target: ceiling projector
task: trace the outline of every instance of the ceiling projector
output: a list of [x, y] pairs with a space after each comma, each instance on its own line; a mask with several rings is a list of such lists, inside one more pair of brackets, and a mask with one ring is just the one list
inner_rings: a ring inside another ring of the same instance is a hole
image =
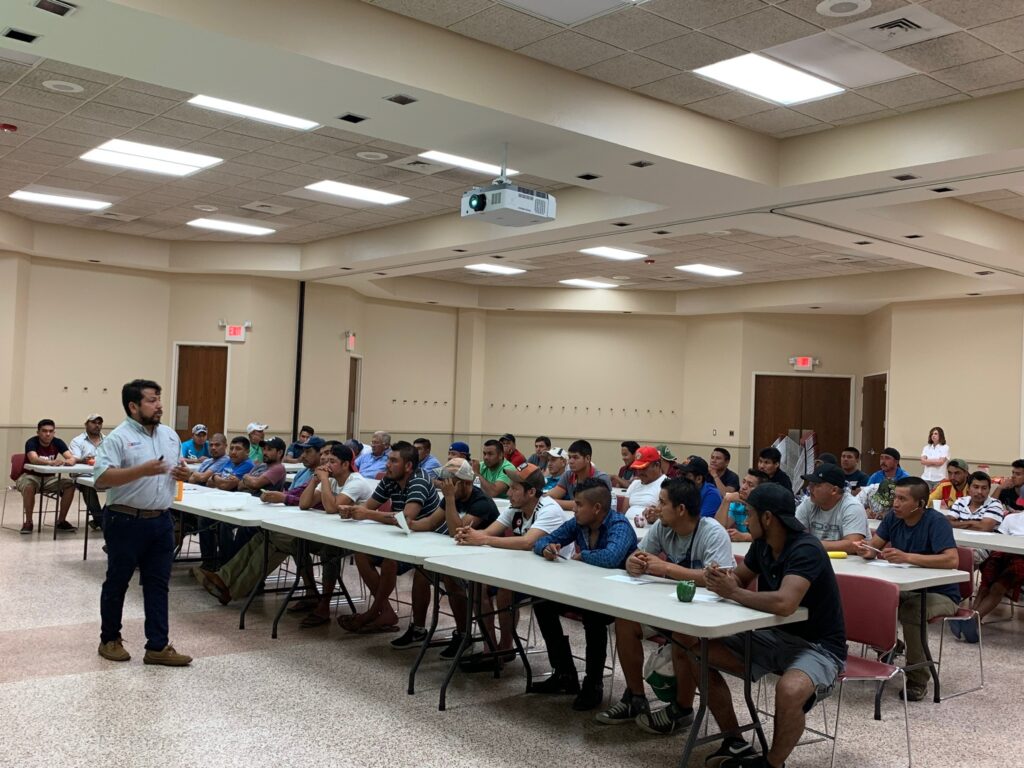
[[555, 220], [556, 202], [554, 197], [544, 192], [519, 186], [512, 182], [500, 178], [487, 187], [475, 187], [463, 194], [461, 204], [461, 215], [464, 219], [469, 217], [503, 226], [528, 226]]

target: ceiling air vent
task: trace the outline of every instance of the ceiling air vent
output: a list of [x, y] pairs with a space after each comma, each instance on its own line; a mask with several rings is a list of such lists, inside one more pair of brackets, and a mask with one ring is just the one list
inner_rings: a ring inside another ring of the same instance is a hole
[[945, 35], [961, 31], [959, 27], [947, 20], [917, 5], [908, 5], [893, 11], [858, 20], [849, 24], [834, 28], [832, 32], [865, 45], [877, 51], [887, 51], [918, 43]]
[[385, 100], [401, 106], [409, 105], [418, 102], [416, 98], [403, 94], [396, 94], [383, 99]]
[[37, 35], [13, 28], [7, 27], [0, 35], [5, 38], [29, 44], [33, 43], [38, 37]]
[[293, 211], [295, 208], [272, 204], [260, 201], [254, 201], [239, 207], [268, 215], [281, 215]]
[[62, 17], [74, 13], [77, 9], [77, 5], [63, 0], [37, 0], [32, 4], [38, 9]]
[[131, 222], [140, 218], [140, 216], [108, 211], [97, 211], [86, 215], [98, 218], [121, 222]]
[[922, 26], [905, 17], [901, 17], [892, 21], [887, 22], [873, 26], [869, 29], [881, 31], [887, 34], [892, 33], [909, 32], [922, 29]]
[[369, 118], [351, 113], [346, 113], [339, 116], [338, 119], [347, 122], [355, 124], [360, 123], [368, 119]]

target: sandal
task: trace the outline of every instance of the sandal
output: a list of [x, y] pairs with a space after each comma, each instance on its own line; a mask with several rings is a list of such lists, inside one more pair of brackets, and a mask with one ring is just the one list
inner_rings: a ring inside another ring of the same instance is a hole
[[307, 613], [315, 609], [319, 601], [311, 599], [304, 599], [298, 601], [287, 609], [287, 612], [292, 613]]
[[299, 626], [302, 628], [312, 628], [321, 626], [330, 622], [330, 617], [319, 615], [315, 613], [308, 613], [302, 620]]
[[357, 622], [357, 615], [342, 615], [337, 617], [337, 622], [342, 629], [351, 632], [357, 632], [362, 628], [362, 624]]

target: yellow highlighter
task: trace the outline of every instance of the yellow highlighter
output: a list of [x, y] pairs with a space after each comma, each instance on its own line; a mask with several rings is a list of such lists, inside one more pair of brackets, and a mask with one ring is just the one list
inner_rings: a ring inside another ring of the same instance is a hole
[[828, 552], [829, 559], [845, 559], [848, 557], [848, 553], [841, 551], [832, 551]]

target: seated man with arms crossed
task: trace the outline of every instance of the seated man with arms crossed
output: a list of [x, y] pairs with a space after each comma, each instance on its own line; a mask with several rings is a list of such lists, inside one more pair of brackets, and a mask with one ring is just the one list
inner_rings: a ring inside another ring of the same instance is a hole
[[857, 544], [865, 540], [869, 535], [867, 516], [863, 505], [848, 492], [844, 474], [839, 466], [832, 464], [822, 464], [813, 473], [801, 476], [808, 485], [808, 495], [800, 503], [796, 510], [796, 516], [808, 532], [820, 540], [827, 551], [841, 551], [850, 554], [859, 554]]
[[[575, 516], [552, 533], [534, 543], [534, 553], [550, 561], [562, 557], [561, 550], [571, 544], [576, 545], [572, 558], [603, 568], [622, 568], [627, 558], [637, 547], [635, 531], [622, 514], [610, 510], [611, 492], [606, 482], [594, 476], [577, 484], [574, 491]], [[552, 670], [551, 678], [531, 686], [530, 692], [544, 694], [577, 693], [572, 706], [575, 711], [585, 711], [597, 707], [603, 697], [603, 675], [607, 652], [606, 626], [614, 620], [609, 616], [585, 610], [581, 611], [586, 641], [585, 656], [585, 676], [582, 687], [579, 682], [568, 638], [562, 631], [560, 613], [568, 607], [549, 601], [534, 604], [534, 614], [545, 643]]]
[[[387, 525], [397, 525], [395, 517], [403, 513], [412, 531], [430, 530], [420, 521], [431, 516], [439, 507], [440, 499], [432, 483], [418, 468], [418, 453], [412, 445], [404, 440], [391, 445], [388, 454], [386, 475], [377, 485], [371, 498], [362, 505], [342, 506], [340, 512], [343, 517], [372, 520]], [[359, 552], [355, 557], [358, 570], [372, 597], [372, 602], [365, 612], [353, 615], [338, 616], [338, 623], [345, 630], [360, 634], [394, 632], [398, 630], [398, 618], [388, 599], [395, 590], [398, 575], [407, 572], [413, 566]], [[425, 635], [425, 610], [417, 625], [416, 616], [401, 639], [404, 643], [393, 647], [402, 648], [414, 646], [418, 635], [420, 643]], [[391, 501], [391, 512], [380, 512], [379, 507]], [[413, 596], [423, 604], [429, 603], [429, 592], [426, 601]]]
[[[1008, 596], [1015, 603], [1020, 603], [1022, 586], [1024, 586], [1024, 555], [995, 551], [985, 562], [981, 570], [981, 582], [974, 606], [981, 620], [990, 613]], [[998, 532], [1005, 535], [1024, 536], [1024, 514], [1011, 511], [999, 527]], [[974, 631], [967, 630], [962, 633], [968, 642], [976, 642], [977, 627], [971, 627]], [[950, 622], [951, 628], [957, 625], [965, 625], [969, 622]]]
[[[644, 574], [676, 580], [692, 580], [704, 587], [704, 568], [714, 563], [729, 567], [734, 561], [729, 536], [716, 520], [703, 518], [700, 513], [701, 501], [699, 491], [691, 481], [680, 478], [666, 481], [660, 488], [659, 516], [638, 549], [626, 561], [626, 570], [630, 575], [639, 576]], [[644, 662], [643, 637], [657, 631], [630, 620], [615, 618], [615, 626], [617, 654], [627, 685], [621, 700], [596, 716], [597, 722], [612, 725], [634, 722], [644, 730], [658, 734], [667, 734], [692, 721], [695, 686], [677, 687], [676, 702], [665, 709], [652, 713], [644, 691], [643, 666]], [[661, 553], [667, 557], [667, 561], [660, 558]]]
[[383, 431], [377, 431], [372, 435], [369, 447], [370, 451], [356, 458], [356, 467], [360, 474], [369, 480], [373, 480], [387, 471], [388, 459], [391, 448], [391, 435]]
[[1024, 510], [1024, 503], [1020, 500], [1024, 492], [1024, 459], [1017, 459], [1011, 464], [1011, 476], [1002, 478], [999, 485], [993, 490], [993, 494], [1004, 506], [1008, 513]]
[[283, 461], [286, 449], [283, 439], [279, 437], [274, 437], [261, 442], [264, 460], [256, 465], [251, 471], [240, 479], [237, 490], [245, 491], [258, 496], [263, 490], [278, 491], [283, 490], [286, 482], [286, 470]]
[[758, 469], [749, 468], [740, 483], [740, 487], [738, 491], [725, 494], [716, 516], [716, 520], [726, 529], [731, 541], [737, 542], [752, 541], [747, 522], [748, 513], [746, 502], [750, 492], [761, 484], [769, 482], [767, 475]]
[[635, 458], [630, 468], [634, 473], [634, 479], [630, 482], [626, 491], [626, 496], [628, 500], [628, 507], [625, 514], [629, 520], [636, 514], [643, 514], [650, 508], [659, 507], [660, 491], [664, 482], [668, 479], [663, 473], [661, 467], [661, 458], [656, 448], [652, 446], [639, 446], [634, 453]]
[[573, 513], [575, 508], [573, 502], [575, 490], [577, 485], [588, 479], [595, 479], [603, 483], [610, 491], [612, 486], [608, 475], [594, 466], [592, 462], [592, 446], [588, 441], [580, 439], [573, 442], [568, 448], [567, 463], [567, 468], [554, 488], [546, 494], [556, 501], [562, 509]]
[[[754, 540], [743, 562], [734, 569], [710, 567], [705, 572], [706, 588], [722, 597], [753, 609], [788, 617], [801, 607], [808, 609], [808, 620], [753, 632], [751, 643], [751, 676], [755, 680], [770, 672], [780, 676], [775, 687], [775, 714], [773, 740], [768, 754], [760, 755], [741, 737], [730, 690], [718, 669], [741, 677], [745, 672], [743, 663], [744, 641], [741, 634], [709, 642], [710, 684], [707, 694], [710, 708], [725, 737], [720, 748], [705, 760], [705, 766], [781, 768], [804, 732], [806, 715], [816, 702], [830, 695], [847, 655], [845, 626], [837, 581], [830, 560], [820, 542], [805, 531], [795, 515], [795, 502], [791, 491], [775, 483], [763, 483], [750, 492], [747, 503], [751, 513], [747, 521]], [[672, 646], [678, 687], [692, 686], [699, 674], [696, 660], [678, 646]], [[699, 651], [698, 639], [676, 634], [678, 643]], [[743, 588], [756, 576], [757, 592]]]
[[211, 487], [227, 491], [234, 491], [239, 489], [243, 477], [253, 471], [256, 465], [255, 461], [250, 459], [251, 449], [249, 438], [239, 436], [232, 439], [229, 445], [228, 452], [229, 462], [217, 473], [211, 477], [207, 484]]
[[227, 438], [221, 433], [216, 433], [209, 438], [207, 445], [210, 453], [210, 457], [200, 462], [191, 473], [188, 482], [197, 485], [208, 485], [210, 480], [221, 471], [230, 463], [230, 459], [227, 455]]
[[[543, 495], [544, 473], [539, 469], [527, 464], [513, 479], [508, 492], [510, 507], [502, 511], [495, 522], [480, 530], [465, 525], [456, 530], [456, 540], [460, 545], [475, 546], [489, 546], [494, 548], [527, 551], [531, 550], [536, 541], [558, 529], [569, 515], [551, 498]], [[489, 671], [514, 658], [513, 635], [517, 622], [511, 610], [517, 596], [511, 590], [490, 588], [481, 595], [482, 603], [479, 610], [484, 617], [484, 627], [499, 655], [494, 659], [485, 654], [477, 654], [463, 661], [461, 668], [468, 672]], [[501, 631], [500, 644], [494, 634], [494, 601], [497, 605], [498, 624]]]
[[[925, 506], [930, 490], [926, 481], [916, 477], [905, 477], [895, 481], [891, 512], [885, 517], [869, 542], [860, 544], [858, 554], [869, 560], [878, 556], [891, 563], [912, 565], [924, 568], [956, 569], [959, 561], [958, 554], [950, 523], [941, 513]], [[927, 588], [924, 597], [920, 591], [901, 592], [899, 614], [906, 646], [907, 701], [921, 701], [926, 694], [929, 676], [921, 630], [921, 601], [926, 598], [925, 619], [954, 614], [960, 601], [960, 592], [957, 583]]]

